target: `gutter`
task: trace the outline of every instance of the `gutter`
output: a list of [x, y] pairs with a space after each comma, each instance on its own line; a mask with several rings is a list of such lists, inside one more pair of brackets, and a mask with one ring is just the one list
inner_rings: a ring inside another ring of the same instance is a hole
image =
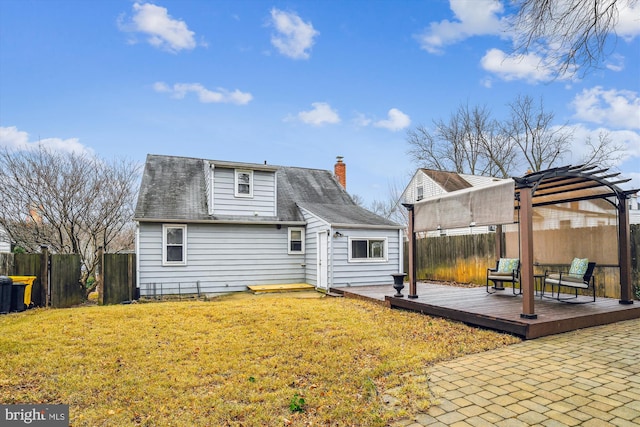
[[308, 224], [304, 221], [280, 221], [276, 220], [262, 221], [222, 220], [202, 220], [180, 219], [159, 219], [155, 218], [151, 219], [143, 218], [134, 218], [133, 220], [139, 223], [179, 223], [202, 224], [221, 224], [244, 225], [280, 225], [303, 226]]

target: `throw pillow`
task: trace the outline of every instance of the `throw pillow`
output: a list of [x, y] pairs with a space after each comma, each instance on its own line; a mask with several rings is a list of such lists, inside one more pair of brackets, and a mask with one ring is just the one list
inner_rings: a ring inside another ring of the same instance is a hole
[[586, 258], [574, 258], [570, 266], [569, 275], [576, 277], [583, 277], [587, 270], [589, 260]]
[[518, 267], [519, 259], [517, 258], [501, 258], [498, 264], [498, 268], [497, 272], [502, 273], [510, 273], [517, 269]]

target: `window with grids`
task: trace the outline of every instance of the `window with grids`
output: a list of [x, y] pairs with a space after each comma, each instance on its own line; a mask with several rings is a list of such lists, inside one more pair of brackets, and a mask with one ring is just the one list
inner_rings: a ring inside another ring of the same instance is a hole
[[235, 197], [253, 197], [253, 171], [249, 170], [235, 170]]
[[304, 228], [294, 228], [289, 228], [288, 249], [288, 254], [304, 254]]
[[163, 265], [186, 265], [186, 237], [187, 225], [163, 225]]
[[386, 239], [382, 238], [351, 238], [349, 244], [349, 261], [386, 261], [387, 251], [386, 249], [387, 243]]

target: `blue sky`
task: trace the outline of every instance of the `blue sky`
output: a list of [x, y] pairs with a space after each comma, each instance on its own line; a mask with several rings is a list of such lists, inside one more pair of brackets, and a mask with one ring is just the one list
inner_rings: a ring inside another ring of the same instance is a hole
[[337, 155], [345, 157], [348, 191], [363, 198], [367, 203], [388, 198], [390, 186], [404, 187], [417, 166], [408, 159], [407, 131], [418, 125], [432, 126], [433, 120], [446, 119], [462, 104], [487, 106], [496, 118], [506, 118], [507, 104], [520, 95], [542, 98], [547, 111], [553, 111], [558, 125], [567, 123], [576, 129], [572, 154], [562, 164], [577, 163], [587, 135], [595, 139], [602, 130], [626, 149], [623, 162], [616, 166], [634, 183], [625, 187], [640, 188], [640, 4], [622, 11], [616, 33], [621, 36], [602, 67], [582, 77], [553, 79], [552, 74], [536, 65], [546, 59], [541, 52], [522, 59], [508, 56], [513, 42], [501, 25], [510, 12], [502, 0], [355, 1], [241, 1], [167, 0], [143, 1], [117, 0], [0, 0], [0, 145], [24, 149], [40, 142], [61, 150], [86, 150], [105, 158], [122, 157], [143, 163], [149, 153], [245, 162], [332, 169]]

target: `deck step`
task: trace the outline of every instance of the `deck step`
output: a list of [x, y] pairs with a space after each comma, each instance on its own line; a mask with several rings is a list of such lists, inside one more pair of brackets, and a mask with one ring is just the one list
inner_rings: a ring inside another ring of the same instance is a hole
[[325, 295], [332, 297], [344, 297], [344, 294], [342, 293], [338, 293], [330, 291], [329, 291], [325, 293], [327, 294]]
[[316, 288], [312, 285], [304, 283], [297, 283], [295, 284], [285, 284], [263, 285], [254, 285], [248, 286], [249, 290], [255, 293], [280, 292], [306, 291], [315, 289]]

